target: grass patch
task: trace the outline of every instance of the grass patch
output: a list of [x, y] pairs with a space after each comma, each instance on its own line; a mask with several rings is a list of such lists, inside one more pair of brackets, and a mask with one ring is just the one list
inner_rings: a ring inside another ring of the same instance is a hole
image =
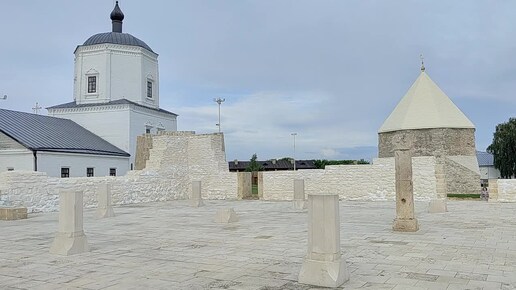
[[467, 198], [480, 198], [480, 194], [447, 194], [447, 197], [452, 198], [462, 198], [466, 199]]

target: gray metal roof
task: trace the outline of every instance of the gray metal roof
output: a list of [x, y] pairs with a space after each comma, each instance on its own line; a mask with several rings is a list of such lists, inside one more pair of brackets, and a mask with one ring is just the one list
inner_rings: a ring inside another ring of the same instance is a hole
[[175, 116], [179, 116], [178, 115], [169, 111], [158, 108], [158, 109], [145, 106], [139, 104], [128, 100], [126, 99], [119, 99], [117, 100], [111, 101], [104, 103], [81, 104], [77, 104], [75, 101], [58, 105], [57, 105], [45, 108], [47, 109], [51, 109], [70, 108], [93, 107], [100, 106], [112, 105], [129, 104], [148, 109], [163, 113], [168, 114]]
[[494, 157], [492, 154], [485, 152], [477, 151], [476, 153], [479, 166], [493, 166], [494, 164]]
[[100, 44], [108, 43], [133, 46], [138, 46], [146, 49], [152, 52], [154, 52], [145, 42], [137, 38], [132, 35], [127, 33], [111, 32], [104, 33], [99, 33], [92, 36], [86, 40], [83, 44], [83, 46], [93, 45]]
[[0, 109], [0, 131], [12, 138], [30, 150], [60, 152], [90, 154], [120, 156], [127, 157], [131, 155], [122, 150], [70, 120], [15, 111]]

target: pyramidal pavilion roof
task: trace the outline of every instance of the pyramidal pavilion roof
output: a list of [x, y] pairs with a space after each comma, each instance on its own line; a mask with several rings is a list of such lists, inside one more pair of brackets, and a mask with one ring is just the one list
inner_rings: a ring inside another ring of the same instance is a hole
[[413, 129], [446, 128], [475, 128], [475, 126], [438, 86], [432, 81], [423, 68], [419, 76], [380, 128], [378, 133], [402, 130]]

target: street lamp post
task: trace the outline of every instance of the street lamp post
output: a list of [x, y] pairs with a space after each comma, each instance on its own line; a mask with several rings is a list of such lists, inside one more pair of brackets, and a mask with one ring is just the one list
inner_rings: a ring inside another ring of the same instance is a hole
[[218, 123], [216, 124], [218, 127], [218, 131], [220, 134], [221, 130], [221, 117], [220, 119], [221, 114], [220, 113], [221, 103], [222, 103], [226, 100], [223, 98], [218, 97], [220, 98], [216, 98], [212, 99], [218, 104]]
[[296, 139], [297, 133], [291, 133], [291, 134], [293, 137], [293, 147], [294, 151], [293, 158], [293, 167], [295, 172], [296, 168]]

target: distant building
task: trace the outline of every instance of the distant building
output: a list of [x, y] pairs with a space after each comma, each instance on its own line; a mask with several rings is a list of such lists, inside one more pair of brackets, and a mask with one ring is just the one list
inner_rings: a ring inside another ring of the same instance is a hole
[[0, 171], [12, 171], [17, 170], [46, 172], [48, 176], [59, 177], [66, 177], [109, 176], [124, 175], [129, 169], [129, 154], [70, 120], [15, 111], [0, 109]]
[[477, 151], [477, 153], [476, 153], [479, 165], [481, 182], [482, 184], [486, 184], [488, 181], [488, 179], [496, 179], [501, 178], [501, 175], [499, 170], [494, 167], [494, 157], [492, 154], [485, 152]]
[[122, 24], [124, 16], [118, 5], [118, 0], [110, 16], [112, 23], [112, 31], [91, 36], [81, 45], [77, 46], [74, 52], [75, 57], [73, 102], [58, 105], [47, 108], [49, 115], [57, 117], [70, 119], [116, 146], [130, 154], [130, 168], [132, 169], [135, 161], [136, 143], [137, 136], [147, 133], [156, 133], [160, 131], [177, 131], [176, 114], [160, 108], [158, 56], [146, 43], [130, 34], [122, 32]]
[[423, 65], [420, 75], [383, 124], [378, 131], [379, 139], [379, 158], [393, 157], [395, 149], [402, 148], [411, 149], [413, 156], [434, 156], [444, 174], [446, 189], [446, 193], [478, 193], [480, 189], [480, 175], [475, 146], [475, 126], [451, 100], [430, 78], [426, 73]]
[[[294, 170], [293, 163], [289, 160], [283, 159], [279, 160], [257, 161], [257, 163], [261, 165], [264, 171], [273, 171], [290, 170]], [[229, 166], [229, 170], [232, 172], [241, 172], [246, 171], [246, 169], [249, 165], [250, 161], [240, 161], [236, 160], [234, 161], [228, 162]], [[315, 160], [296, 160], [296, 170], [311, 169], [316, 169]]]

